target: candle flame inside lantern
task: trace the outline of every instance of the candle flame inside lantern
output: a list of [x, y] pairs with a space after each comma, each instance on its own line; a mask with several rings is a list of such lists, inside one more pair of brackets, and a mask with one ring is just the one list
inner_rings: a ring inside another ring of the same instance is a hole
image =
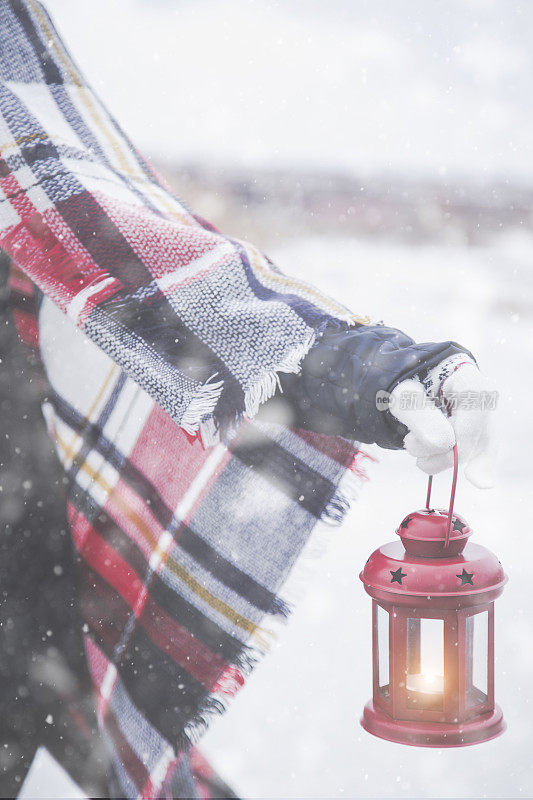
[[407, 675], [406, 685], [407, 691], [418, 692], [425, 694], [442, 694], [444, 691], [444, 676], [430, 673]]

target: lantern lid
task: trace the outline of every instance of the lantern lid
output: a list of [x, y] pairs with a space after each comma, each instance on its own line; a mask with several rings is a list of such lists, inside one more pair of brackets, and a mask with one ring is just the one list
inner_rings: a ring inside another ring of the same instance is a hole
[[400, 541], [387, 543], [373, 552], [360, 575], [368, 593], [376, 599], [395, 604], [423, 606], [433, 603], [450, 607], [471, 606], [494, 599], [500, 594], [507, 579], [500, 562], [490, 550], [476, 543], [468, 543], [461, 554], [436, 558], [426, 558], [413, 555], [404, 549]]
[[402, 542], [391, 542], [375, 550], [369, 558], [360, 576], [367, 592], [375, 599], [386, 604], [422, 607], [456, 609], [492, 602], [502, 591], [507, 579], [500, 562], [492, 552], [483, 546], [467, 542], [473, 532], [465, 519], [453, 511], [456, 484], [458, 475], [458, 449], [453, 445], [454, 469], [449, 508], [445, 510], [433, 509], [430, 505], [432, 477], [428, 481], [426, 508], [406, 515], [396, 530]]
[[411, 513], [404, 517], [396, 530], [407, 552], [414, 556], [433, 558], [443, 558], [457, 555], [463, 551], [468, 539], [474, 533], [464, 518], [458, 514], [453, 514], [451, 518], [450, 534], [447, 546], [445, 546], [445, 539], [448, 520], [448, 510], [426, 508]]

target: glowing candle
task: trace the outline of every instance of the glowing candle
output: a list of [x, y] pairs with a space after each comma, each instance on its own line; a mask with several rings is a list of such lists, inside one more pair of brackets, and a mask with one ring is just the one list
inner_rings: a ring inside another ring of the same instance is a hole
[[407, 676], [406, 687], [408, 691], [419, 692], [425, 694], [442, 694], [444, 691], [444, 676], [431, 674], [415, 674]]

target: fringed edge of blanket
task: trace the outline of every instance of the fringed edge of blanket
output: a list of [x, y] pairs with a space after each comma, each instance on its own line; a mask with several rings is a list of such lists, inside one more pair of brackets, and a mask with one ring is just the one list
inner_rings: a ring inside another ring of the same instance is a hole
[[318, 568], [320, 560], [349, 510], [353, 501], [357, 499], [362, 486], [369, 478], [366, 469], [367, 462], [377, 461], [373, 455], [363, 450], [358, 450], [350, 467], [346, 468], [331, 498], [289, 573], [270, 612], [266, 616], [266, 622], [260, 626], [263, 635], [254, 637], [254, 644], [244, 645], [239, 657], [227, 668], [179, 737], [178, 746], [180, 750], [196, 744], [207, 728], [212, 717], [224, 713], [259, 661], [268, 654], [284, 629], [295, 607], [305, 594]]
[[275, 370], [267, 371], [246, 391], [244, 400], [245, 414], [252, 419], [257, 413], [261, 405], [274, 396], [279, 385], [279, 373], [299, 373], [302, 361], [312, 348], [317, 338], [318, 332], [312, 330], [306, 340], [292, 349], [278, 365]]
[[251, 384], [245, 392], [243, 406], [235, 410], [233, 398], [230, 411], [225, 408], [224, 381], [212, 382], [215, 375], [199, 388], [195, 397], [189, 404], [178, 424], [191, 435], [199, 433], [205, 446], [210, 446], [217, 443], [221, 436], [236, 428], [243, 417], [254, 418], [263, 404], [273, 397], [280, 384], [279, 373], [299, 374], [301, 367], [301, 363], [312, 348], [321, 330], [311, 330], [304, 341], [292, 347], [289, 353], [271, 370], [265, 369]]
[[188, 405], [178, 424], [190, 435], [200, 434], [204, 446], [211, 446], [219, 442], [221, 435], [237, 427], [243, 416], [253, 419], [263, 404], [273, 397], [280, 384], [279, 373], [299, 373], [302, 361], [315, 343], [318, 333], [312, 330], [306, 340], [292, 348], [291, 352], [272, 370], [265, 370], [252, 384], [245, 393], [243, 408], [237, 411], [225, 412], [221, 406], [223, 401], [224, 381], [214, 381], [216, 374], [200, 387], [192, 401]]
[[213, 375], [195, 391], [195, 395], [186, 408], [179, 422], [179, 426], [183, 428], [189, 435], [193, 435], [200, 430], [204, 444], [213, 444], [217, 442], [217, 427], [214, 420], [214, 413], [224, 388], [224, 382], [214, 380], [217, 375]]
[[310, 329], [309, 333], [303, 341], [295, 344], [273, 369], [263, 371], [251, 384], [245, 392], [243, 408], [226, 412], [224, 394], [224, 381], [212, 382], [216, 375], [212, 376], [198, 391], [198, 395], [189, 404], [178, 424], [192, 435], [199, 432], [205, 445], [211, 445], [220, 441], [220, 435], [237, 426], [243, 416], [253, 419], [263, 404], [273, 397], [280, 385], [280, 373], [299, 374], [302, 362], [325, 329], [333, 327], [344, 331], [355, 325], [367, 324], [368, 319], [349, 314], [346, 319], [337, 319], [329, 318], [314, 329]]

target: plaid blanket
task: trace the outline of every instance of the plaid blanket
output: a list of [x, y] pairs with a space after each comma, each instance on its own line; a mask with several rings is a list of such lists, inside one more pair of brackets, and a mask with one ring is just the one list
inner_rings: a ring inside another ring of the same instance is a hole
[[355, 319], [348, 311], [303, 282], [286, 277], [252, 245], [223, 236], [170, 193], [123, 134], [76, 68], [42, 6], [34, 0], [0, 0], [0, 245], [14, 263], [11, 284], [14, 309], [21, 336], [39, 346], [50, 387], [42, 410], [68, 480], [70, 529], [80, 562], [79, 592], [88, 664], [94, 686], [97, 717], [113, 763], [110, 793], [118, 797], [195, 797], [189, 749], [214, 713], [220, 713], [273, 641], [278, 624], [287, 618], [310, 553], [324, 533], [323, 522], [340, 522], [349, 502], [340, 479], [353, 483], [361, 473], [361, 454], [353, 442], [254, 421], [259, 405], [275, 393], [278, 373], [296, 371], [321, 329], [330, 324], [345, 328]]

